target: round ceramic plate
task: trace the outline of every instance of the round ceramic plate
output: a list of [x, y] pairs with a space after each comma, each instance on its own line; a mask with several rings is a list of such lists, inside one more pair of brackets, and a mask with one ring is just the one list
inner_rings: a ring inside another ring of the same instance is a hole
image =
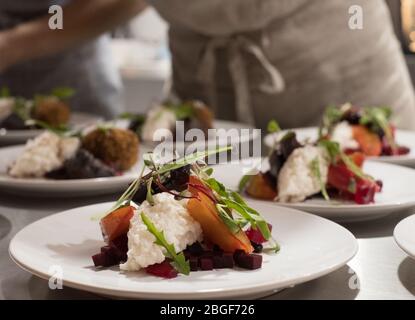
[[[406, 147], [410, 148], [410, 153], [406, 155], [398, 156], [386, 156], [374, 157], [368, 158], [374, 161], [388, 163], [405, 166], [411, 167], [415, 167], [415, 132], [402, 130], [396, 130], [396, 140], [398, 144]], [[318, 127], [311, 127], [309, 128], [304, 128], [292, 129], [292, 131], [295, 131], [300, 142], [307, 141], [315, 141], [318, 137]], [[276, 137], [280, 136], [288, 131], [284, 130], [277, 134], [269, 134], [264, 138], [264, 142], [267, 147], [272, 147], [274, 143]]]
[[27, 178], [23, 179], [10, 177], [7, 173], [9, 167], [22, 151], [25, 146], [12, 146], [8, 147], [0, 148], [0, 187], [2, 191], [19, 195], [24, 194], [34, 196], [44, 196], [69, 197], [86, 196], [108, 194], [115, 192], [122, 191], [138, 176], [142, 167], [142, 155], [150, 150], [140, 146], [139, 160], [134, 167], [120, 176], [86, 179], [56, 180], [37, 178]]
[[395, 240], [401, 249], [405, 251], [408, 255], [415, 259], [415, 215], [412, 215], [399, 223], [396, 227], [394, 231], [394, 236]]
[[[4, 145], [21, 144], [25, 143], [26, 141], [35, 137], [43, 132], [45, 130], [8, 130], [0, 128], [0, 145]], [[87, 126], [100, 120], [101, 118], [94, 115], [83, 113], [77, 112], [73, 112], [70, 121], [70, 125], [75, 128]]]
[[[381, 217], [401, 210], [410, 208], [415, 206], [415, 190], [413, 186], [413, 181], [415, 181], [415, 170], [399, 166], [389, 164], [374, 162], [367, 162], [364, 166], [364, 171], [376, 179], [382, 180], [383, 184], [383, 189], [381, 193], [376, 194], [375, 199], [376, 203], [367, 205], [358, 205], [351, 202], [346, 202], [334, 201], [328, 202], [321, 198], [313, 198], [300, 203], [292, 203], [286, 204], [268, 201], [252, 200], [256, 202], [269, 202], [275, 205], [280, 205], [306, 211], [312, 213], [340, 222], [347, 222], [367, 220]], [[240, 179], [251, 167], [258, 167], [258, 164], [262, 164], [261, 172], [268, 170], [268, 162], [260, 159], [251, 159], [240, 163], [219, 165], [215, 167], [214, 173], [216, 177], [220, 177], [221, 181], [230, 188], [236, 190]]]
[[180, 275], [176, 278], [167, 280], [148, 275], [143, 272], [120, 272], [118, 267], [97, 271], [93, 266], [91, 256], [99, 251], [103, 243], [99, 223], [91, 220], [92, 216], [106, 211], [111, 207], [111, 203], [105, 203], [70, 210], [44, 218], [28, 226], [19, 232], [10, 243], [9, 251], [13, 260], [24, 269], [47, 280], [54, 268], [61, 268], [63, 279], [63, 285], [112, 297], [162, 299], [197, 299], [243, 297], [263, 295], [320, 277], [336, 270], [353, 258], [358, 249], [357, 241], [351, 233], [342, 227], [328, 220], [298, 211], [263, 203], [254, 206], [273, 226], [273, 235], [281, 245], [281, 251], [277, 254], [264, 254], [263, 268], [256, 270], [228, 269], [194, 272], [187, 276]]

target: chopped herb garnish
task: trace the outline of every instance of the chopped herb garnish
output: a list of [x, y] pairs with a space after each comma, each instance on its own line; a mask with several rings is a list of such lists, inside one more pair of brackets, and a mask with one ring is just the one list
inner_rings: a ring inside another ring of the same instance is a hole
[[318, 157], [315, 157], [310, 164], [310, 168], [314, 176], [317, 178], [320, 185], [321, 190], [322, 194], [326, 201], [330, 201], [330, 198], [327, 191], [326, 186], [322, 178], [322, 176], [320, 168], [320, 161]]
[[164, 248], [165, 250], [164, 254], [168, 258], [172, 260], [171, 265], [180, 273], [185, 275], [189, 275], [190, 271], [190, 266], [188, 260], [187, 262], [183, 253], [176, 253], [176, 251], [173, 244], [168, 243], [164, 235], [164, 231], [159, 231], [149, 218], [142, 212], [141, 214], [141, 218], [143, 222], [146, 226], [148, 230], [156, 239], [154, 243]]
[[61, 100], [65, 100], [70, 98], [75, 94], [75, 90], [71, 88], [67, 87], [58, 87], [54, 89], [53, 89], [50, 95], [56, 97]]
[[275, 133], [281, 131], [281, 129], [277, 121], [276, 120], [272, 120], [268, 123], [267, 128], [268, 133]]
[[4, 88], [3, 86], [0, 90], [0, 98], [7, 98], [11, 96], [11, 94], [9, 88], [4, 86]]
[[248, 174], [247, 174], [243, 176], [239, 182], [238, 187], [238, 192], [242, 193], [245, 189], [252, 178], [252, 175]]
[[317, 143], [326, 149], [330, 157], [332, 163], [336, 163], [339, 159], [345, 164], [348, 169], [361, 179], [374, 181], [374, 179], [370, 176], [364, 173], [353, 161], [350, 157], [343, 152], [341, 150], [339, 143], [327, 140], [321, 140]]
[[152, 187], [153, 177], [152, 177], [148, 179], [147, 184], [147, 192], [146, 199], [152, 206], [154, 205], [154, 201], [152, 193]]

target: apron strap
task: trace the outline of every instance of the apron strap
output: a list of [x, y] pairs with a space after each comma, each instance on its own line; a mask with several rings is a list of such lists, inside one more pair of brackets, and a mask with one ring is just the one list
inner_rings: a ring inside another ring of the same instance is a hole
[[217, 108], [217, 92], [215, 84], [216, 50], [220, 48], [227, 48], [228, 58], [228, 65], [234, 88], [236, 103], [236, 111], [238, 120], [248, 124], [254, 125], [254, 119], [253, 110], [250, 105], [250, 89], [245, 61], [242, 52], [245, 51], [251, 54], [257, 61], [269, 78], [269, 82], [265, 82], [259, 85], [259, 90], [267, 94], [276, 94], [282, 92], [285, 88], [285, 82], [279, 70], [268, 60], [263, 51], [262, 48], [249, 39], [241, 35], [230, 37], [225, 37], [213, 38], [206, 46], [197, 74], [197, 79], [205, 84], [210, 100], [213, 106], [215, 112]]

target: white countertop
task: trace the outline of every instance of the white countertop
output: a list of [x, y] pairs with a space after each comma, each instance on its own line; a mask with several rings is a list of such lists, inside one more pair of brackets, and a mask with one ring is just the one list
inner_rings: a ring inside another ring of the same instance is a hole
[[[413, 212], [406, 212], [377, 220], [345, 225], [357, 238], [359, 242], [359, 253], [348, 265], [333, 273], [321, 278], [278, 293], [265, 299], [415, 299], [415, 260], [411, 260], [395, 243], [392, 236], [395, 225], [402, 219]], [[50, 290], [46, 281], [39, 279], [20, 269], [12, 262], [8, 254], [8, 248], [9, 242], [13, 235], [28, 224], [50, 214], [76, 207], [101, 202], [113, 200], [114, 196], [80, 199], [34, 199], [17, 197], [1, 194], [0, 199], [0, 299], [83, 299], [100, 298], [96, 295], [64, 287], [64, 290]]]

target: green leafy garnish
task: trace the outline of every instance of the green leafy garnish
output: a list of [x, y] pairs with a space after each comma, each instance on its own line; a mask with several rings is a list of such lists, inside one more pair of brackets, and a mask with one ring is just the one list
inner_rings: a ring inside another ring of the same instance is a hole
[[320, 162], [318, 157], [316, 157], [310, 164], [310, 168], [314, 176], [318, 179], [320, 186], [322, 194], [326, 201], [330, 201], [330, 198], [327, 191], [325, 183], [323, 182], [320, 167]]
[[366, 174], [354, 163], [350, 157], [343, 152], [341, 150], [339, 143], [333, 141], [325, 140], [321, 140], [317, 143], [326, 149], [328, 153], [332, 163], [336, 163], [339, 157], [341, 161], [345, 164], [347, 168], [357, 176], [362, 179], [374, 181], [373, 177]]
[[56, 97], [61, 100], [65, 100], [70, 98], [75, 94], [75, 90], [69, 87], [58, 87], [54, 89], [53, 89], [50, 95]]
[[0, 90], [0, 98], [7, 98], [11, 96], [11, 94], [9, 88], [4, 86], [4, 88], [3, 86]]
[[178, 105], [172, 104], [167, 104], [166, 107], [174, 112], [176, 116], [177, 120], [183, 120], [190, 119], [195, 116], [195, 111], [193, 107], [190, 103], [183, 103], [181, 104], [176, 104]]
[[268, 133], [275, 133], [281, 131], [281, 129], [277, 121], [276, 120], [272, 120], [268, 123], [267, 128]]
[[147, 192], [146, 199], [152, 206], [154, 205], [154, 201], [152, 193], [152, 187], [153, 177], [152, 177], [148, 179], [147, 184]]
[[202, 151], [187, 155], [180, 159], [167, 164], [163, 165], [158, 169], [158, 173], [161, 174], [174, 170], [178, 169], [185, 166], [196, 162], [202, 160], [211, 155], [216, 154], [223, 152], [232, 150], [232, 146], [228, 146], [226, 147], [220, 147], [214, 150]]
[[376, 131], [374, 132], [382, 131], [384, 132], [387, 140], [391, 148], [396, 148], [396, 144], [394, 140], [393, 134], [390, 128], [389, 121], [392, 114], [392, 110], [387, 107], [369, 107], [363, 109], [362, 115], [360, 119], [360, 124], [369, 127], [371, 131]]
[[[258, 228], [265, 239], [268, 240], [270, 239], [271, 235], [268, 225], [265, 220], [261, 217], [259, 213], [247, 205], [247, 204], [239, 194], [226, 188], [225, 186], [212, 177], [208, 179], [203, 179], [203, 182], [207, 184], [208, 187], [215, 191], [218, 196], [218, 204], [224, 208], [234, 210], [241, 216], [242, 220], [244, 220], [251, 225], [252, 228]], [[227, 221], [223, 221], [228, 225], [230, 223]], [[230, 230], [235, 230], [235, 227]], [[238, 226], [240, 224], [235, 222]], [[221, 218], [224, 216], [222, 214]]]
[[243, 176], [239, 182], [238, 187], [238, 192], [242, 193], [245, 189], [250, 181], [253, 175], [247, 174]]
[[164, 231], [159, 231], [148, 217], [142, 211], [141, 218], [143, 222], [146, 226], [148, 230], [156, 239], [154, 243], [164, 248], [166, 253], [164, 253], [166, 257], [172, 260], [171, 265], [180, 273], [185, 275], [189, 275], [190, 271], [190, 266], [188, 260], [187, 262], [183, 253], [176, 253], [174, 246], [167, 241], [164, 235]]

